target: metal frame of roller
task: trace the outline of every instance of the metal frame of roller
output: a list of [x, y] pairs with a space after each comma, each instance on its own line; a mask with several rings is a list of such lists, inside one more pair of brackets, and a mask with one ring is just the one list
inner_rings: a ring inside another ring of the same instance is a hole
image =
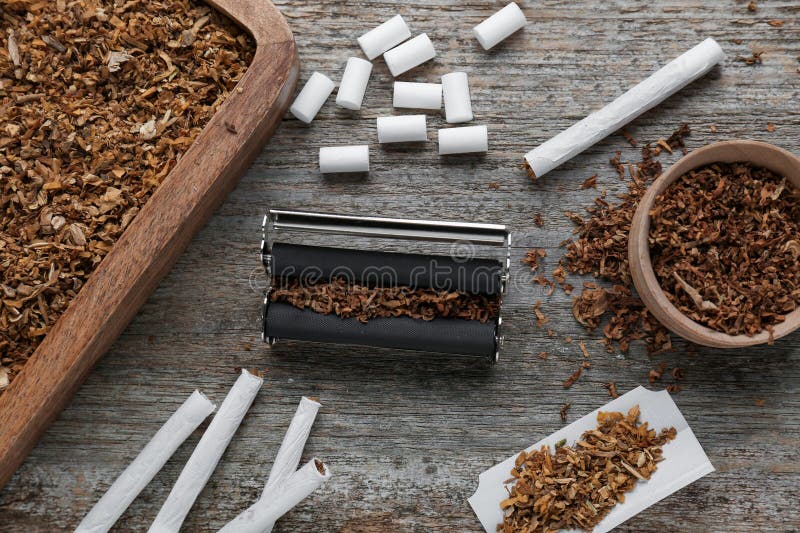
[[[484, 357], [496, 363], [503, 340], [501, 332], [502, 313], [493, 321], [485, 323], [457, 318], [436, 318], [429, 321], [407, 317], [375, 318], [363, 323], [354, 318], [343, 318], [268, 300], [273, 276], [312, 275], [322, 279], [343, 276], [352, 282], [365, 284], [380, 283], [389, 272], [394, 276], [390, 281], [398, 285], [470, 292], [502, 297], [508, 284], [510, 263], [510, 235], [504, 225], [354, 216], [277, 210], [271, 210], [264, 218], [261, 253], [269, 284], [264, 301], [262, 335], [264, 341], [274, 345], [281, 338], [305, 341], [363, 345]], [[441, 255], [372, 251], [271, 242], [271, 235], [280, 230], [299, 231], [389, 239], [421, 240], [505, 247], [503, 259], [472, 258], [463, 260]]]

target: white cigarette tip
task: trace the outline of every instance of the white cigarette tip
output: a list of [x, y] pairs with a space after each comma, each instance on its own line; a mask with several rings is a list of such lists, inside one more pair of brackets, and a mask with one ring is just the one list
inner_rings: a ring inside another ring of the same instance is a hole
[[197, 389], [196, 388], [192, 394], [193, 400], [199, 402], [209, 409], [210, 412], [214, 412], [218, 406], [212, 402], [206, 395]]
[[322, 404], [318, 401], [314, 399], [309, 397], [304, 396], [302, 397], [301, 398], [301, 403], [310, 403], [316, 406], [317, 407], [321, 407]]
[[327, 481], [331, 477], [331, 473], [328, 465], [319, 459], [315, 457], [310, 461], [316, 466], [315, 471], [320, 478]]
[[260, 384], [262, 384], [264, 379], [254, 374], [243, 368], [242, 368], [241, 372], [241, 376], [246, 377], [247, 377], [248, 380], [252, 381], [256, 381]]

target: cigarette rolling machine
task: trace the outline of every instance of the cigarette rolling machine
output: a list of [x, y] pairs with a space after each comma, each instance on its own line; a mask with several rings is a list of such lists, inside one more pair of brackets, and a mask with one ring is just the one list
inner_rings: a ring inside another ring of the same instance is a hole
[[[493, 362], [497, 361], [503, 338], [501, 334], [501, 313], [485, 321], [437, 317], [430, 320], [401, 316], [371, 318], [366, 322], [296, 307], [288, 303], [269, 299], [276, 281], [312, 278], [317, 281], [345, 278], [348, 282], [369, 287], [407, 286], [412, 288], [457, 291], [491, 297], [501, 301], [509, 279], [510, 253], [510, 235], [504, 225], [337, 215], [296, 211], [270, 210], [263, 223], [262, 260], [269, 281], [263, 309], [263, 340], [271, 344], [283, 339], [415, 350], [483, 357]], [[498, 258], [484, 258], [341, 248], [328, 246], [334, 235], [347, 236], [360, 241], [393, 239], [450, 243], [450, 249], [498, 248]], [[295, 232], [324, 234], [325, 246], [277, 242], [277, 236]]]

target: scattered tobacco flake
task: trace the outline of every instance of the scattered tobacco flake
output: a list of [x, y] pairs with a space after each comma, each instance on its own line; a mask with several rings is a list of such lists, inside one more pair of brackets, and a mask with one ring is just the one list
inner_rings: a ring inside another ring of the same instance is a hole
[[541, 301], [537, 300], [534, 305], [533, 311], [537, 318], [537, 324], [540, 328], [549, 322], [549, 318], [545, 316], [541, 309]]
[[500, 186], [500, 184], [496, 182], [491, 182], [488, 184], [488, 188], [492, 190], [499, 190]]
[[591, 368], [591, 364], [588, 360], [584, 360], [581, 365], [583, 369], [587, 369]]
[[540, 351], [542, 352], [539, 352], [538, 357], [543, 360], [547, 360], [549, 356], [548, 352], [544, 351]]
[[680, 384], [676, 383], [671, 383], [673, 384], [669, 384], [666, 388], [667, 392], [671, 394], [676, 394], [680, 392], [681, 388]]
[[543, 217], [541, 213], [536, 213], [533, 218], [533, 221], [536, 226], [540, 228], [544, 226], [544, 221]]
[[530, 267], [530, 271], [534, 273], [538, 270], [539, 266], [539, 260], [547, 256], [546, 250], [542, 248], [536, 248], [526, 252], [525, 257], [520, 261], [524, 264]]
[[580, 377], [582, 375], [583, 367], [581, 366], [563, 382], [563, 388], [570, 388]]
[[584, 342], [583, 341], [579, 341], [578, 345], [582, 353], [585, 358], [590, 358], [590, 355], [586, 346]]
[[560, 260], [558, 266], [553, 273], [553, 277], [555, 281], [561, 284], [565, 283], [566, 276], [566, 272], [561, 261]]
[[616, 386], [615, 382], [609, 382], [603, 385], [607, 390], [610, 396], [614, 399], [618, 398], [619, 396]]
[[671, 374], [674, 380], [676, 381], [680, 381], [684, 379], [686, 374], [684, 369], [679, 367], [674, 367], [671, 373]]
[[775, 131], [775, 127], [774, 123], [768, 123], [766, 128], [769, 133], [770, 131], [770, 133]]
[[649, 382], [652, 384], [656, 382], [661, 380], [663, 374], [667, 366], [665, 362], [661, 362], [657, 369], [650, 370], [649, 375]]
[[784, 21], [782, 20], [769, 20], [768, 23], [769, 26], [776, 27], [781, 27], [784, 25]]
[[750, 12], [755, 12], [757, 9], [757, 5], [755, 1], [750, 1], [747, 6], [747, 10]]
[[579, 529], [590, 531], [605, 517], [616, 504], [624, 501], [626, 493], [632, 490], [638, 482], [649, 480], [663, 458], [662, 446], [675, 438], [677, 433], [674, 428], [664, 428], [659, 433], [649, 428], [647, 422], [639, 423], [639, 407], [635, 406], [626, 414], [618, 412], [599, 412], [597, 417], [598, 427], [585, 432], [573, 447], [564, 443], [552, 452], [549, 446], [519, 455], [510, 473], [512, 477], [509, 497], [500, 503], [504, 520], [496, 527], [499, 533], [549, 533], [564, 529]]
[[[203, 3], [186, 0], [155, 0], [147, 2], [119, 2], [99, 0], [90, 2], [14, 1], [0, 3], [0, 145], [0, 334], [1, 371], [12, 381], [95, 269], [241, 79], [256, 50], [251, 38], [231, 21]], [[193, 37], [191, 44], [182, 38], [188, 31]]]
[[638, 143], [636, 139], [624, 128], [620, 129], [622, 135], [628, 143], [633, 147], [637, 147]]
[[309, 281], [292, 278], [282, 280], [273, 280], [273, 287], [269, 292], [270, 301], [287, 303], [301, 309], [309, 309], [320, 314], [334, 314], [343, 318], [355, 318], [364, 324], [372, 318], [405, 316], [429, 321], [438, 317], [474, 320], [484, 323], [499, 316], [500, 297], [426, 288], [413, 288], [405, 286], [369, 287], [349, 282], [341, 278], [313, 283]]
[[743, 62], [748, 65], [762, 64], [762, 57], [766, 50], [763, 49], [751, 48], [751, 52], [752, 52], [750, 56], [737, 56], [735, 60]]
[[566, 422], [567, 420], [567, 413], [571, 406], [571, 403], [567, 402], [566, 401], [561, 407], [559, 411], [561, 420], [562, 422]]
[[755, 401], [755, 405], [761, 407], [763, 407], [765, 404], [765, 400], [763, 399], [756, 399]]
[[711, 133], [717, 133], [718, 129], [717, 130], [717, 126], [712, 124], [712, 125], [709, 126], [709, 129]]
[[597, 176], [596, 174], [586, 179], [582, 184], [580, 188], [583, 190], [590, 188], [596, 188], [597, 184], [596, 185]]
[[785, 178], [766, 169], [746, 163], [716, 163], [692, 170], [680, 178], [657, 199], [651, 212], [650, 245], [654, 272], [667, 298], [682, 312], [694, 321], [727, 334], [752, 336], [784, 321], [787, 314], [797, 309], [800, 302], [800, 191]]

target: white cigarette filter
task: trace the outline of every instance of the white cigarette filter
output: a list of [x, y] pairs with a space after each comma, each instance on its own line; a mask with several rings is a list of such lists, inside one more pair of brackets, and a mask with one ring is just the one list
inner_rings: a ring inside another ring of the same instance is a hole
[[336, 100], [337, 105], [352, 110], [359, 110], [361, 106], [372, 69], [372, 63], [356, 57], [352, 57], [348, 59], [342, 79], [339, 88]]
[[454, 72], [442, 76], [442, 88], [443, 92], [446, 117], [447, 123], [461, 123], [471, 121], [473, 117], [470, 94], [468, 83], [468, 78], [466, 72]]
[[271, 530], [277, 520], [330, 478], [330, 472], [325, 464], [314, 458], [293, 474], [282, 484], [277, 486], [277, 490], [270, 489], [269, 497], [263, 497], [250, 507], [235, 518], [221, 529], [219, 533], [260, 533]]
[[108, 490], [75, 529], [75, 533], [105, 533], [110, 529], [140, 492], [147, 485], [184, 441], [214, 409], [215, 405], [196, 389], [173, 414], [151, 439], [139, 454], [114, 482]]
[[525, 159], [529, 174], [534, 178], [540, 177], [599, 141], [703, 75], [725, 58], [724, 53], [715, 40], [708, 38], [666, 65], [600, 110], [591, 114], [582, 120], [526, 154]]
[[516, 3], [512, 2], [473, 28], [474, 32], [481, 46], [487, 51], [517, 31], [523, 28], [527, 23], [526, 19], [524, 14]]
[[290, 108], [290, 112], [298, 119], [307, 124], [311, 123], [325, 102], [332, 92], [335, 86], [334, 82], [324, 75], [318, 72], [314, 72], [298, 95]]
[[336, 173], [365, 172], [369, 172], [369, 149], [368, 145], [357, 145], [351, 146], [321, 147], [319, 153], [320, 173]]
[[440, 110], [442, 105], [442, 84], [440, 84], [394, 81], [393, 108], [402, 108]]
[[268, 488], [281, 484], [295, 472], [316, 416], [321, 405], [317, 402], [306, 397], [302, 397], [277, 454], [264, 489], [265, 494]]
[[439, 129], [439, 154], [443, 155], [478, 152], [484, 152], [488, 151], [488, 131], [486, 126], [470, 126], [464, 127]]
[[378, 139], [380, 143], [414, 142], [427, 141], [427, 136], [426, 119], [425, 115], [406, 115], [402, 116], [377, 117], [377, 123]]
[[358, 38], [358, 43], [362, 50], [370, 61], [401, 43], [410, 37], [411, 33], [402, 16], [396, 15], [382, 24]]
[[228, 394], [187, 462], [150, 528], [148, 533], [177, 533], [200, 492], [206, 484], [256, 396], [264, 380], [243, 369], [241, 374]]
[[424, 33], [384, 53], [384, 59], [392, 75], [396, 77], [413, 68], [435, 57], [436, 53], [432, 43], [427, 34]]

